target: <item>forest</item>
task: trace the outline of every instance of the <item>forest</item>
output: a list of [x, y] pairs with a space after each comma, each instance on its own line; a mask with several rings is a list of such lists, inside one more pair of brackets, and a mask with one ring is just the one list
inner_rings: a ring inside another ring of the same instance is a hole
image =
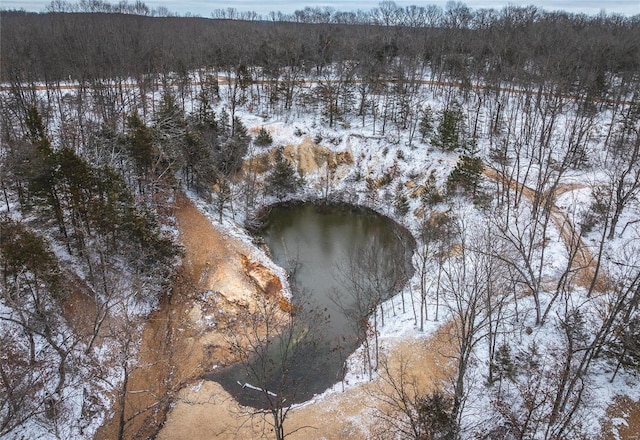
[[[211, 18], [182, 16], [141, 3], [55, 0], [41, 13], [0, 10], [0, 439], [169, 438], [181, 405], [194, 405], [180, 393], [199, 382], [206, 390], [211, 369], [262, 355], [275, 344], [277, 334], [291, 337], [281, 355], [290, 361], [315, 344], [310, 317], [291, 306], [287, 274], [267, 258], [253, 234], [272, 205], [296, 201], [364, 207], [392, 219], [413, 236], [413, 269], [405, 286], [388, 282], [375, 262], [389, 257], [365, 248], [342, 280], [360, 307], [355, 316], [360, 346], [347, 360], [335, 394], [370, 390], [350, 438], [477, 439], [631, 439], [638, 433], [640, 345], [640, 16], [570, 14], [531, 6], [473, 10], [462, 3], [403, 7], [386, 0], [368, 12], [306, 7], [290, 14], [215, 9]], [[190, 273], [191, 245], [184, 239], [185, 204], [195, 205], [217, 231], [242, 243], [244, 273], [257, 270], [246, 259], [254, 259], [275, 274], [282, 297], [258, 300], [256, 308], [231, 301], [219, 306], [207, 332], [220, 336], [214, 351], [193, 344], [194, 357], [185, 351], [184, 322], [158, 319], [218, 290], [201, 286], [211, 262], [200, 277]], [[248, 425], [254, 438], [303, 438], [334, 434], [347, 427], [347, 417], [327, 422], [335, 432], [302, 421], [302, 411], [262, 384], [264, 372], [255, 372], [255, 386], [269, 402], [266, 408], [243, 409], [242, 416], [253, 422], [219, 433], [210, 419], [206, 438], [247, 438]], [[418, 379], [426, 364], [393, 354], [398, 334], [407, 340], [441, 341], [442, 378], [427, 385]], [[140, 390], [139, 376], [157, 376], [157, 383]], [[282, 388], [292, 384], [283, 366]], [[162, 338], [151, 351], [144, 340]], [[310, 407], [331, 405], [320, 396]], [[179, 368], [192, 362], [198, 365], [186, 374]], [[208, 409], [215, 396], [196, 406]], [[610, 411], [624, 402], [623, 415]], [[148, 337], [153, 328], [165, 336]]]

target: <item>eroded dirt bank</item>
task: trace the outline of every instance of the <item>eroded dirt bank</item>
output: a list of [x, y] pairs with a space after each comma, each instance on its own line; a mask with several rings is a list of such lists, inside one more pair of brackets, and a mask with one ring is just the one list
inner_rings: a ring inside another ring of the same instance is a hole
[[[214, 382], [203, 382], [181, 390], [176, 405], [169, 415], [164, 427], [158, 436], [158, 440], [243, 439], [260, 438], [264, 435], [270, 438], [270, 428], [261, 417], [252, 416], [252, 408], [242, 408], [221, 386]], [[293, 432], [288, 438], [295, 439], [319, 438], [336, 440], [348, 438], [353, 439], [385, 438], [385, 428], [379, 424], [380, 417], [377, 411], [385, 410], [376, 394], [391, 392], [389, 385], [379, 378], [371, 382], [367, 382], [348, 389], [344, 392], [337, 392], [293, 409], [287, 418], [286, 425], [287, 432]], [[442, 330], [429, 339], [405, 339], [392, 342], [389, 348], [389, 372], [397, 374], [401, 363], [410, 373], [406, 376], [422, 390], [428, 391], [445, 379], [450, 370], [447, 358], [450, 353], [449, 326], [444, 326]]]
[[[221, 236], [220, 232], [210, 224], [208, 219], [187, 201], [182, 200], [177, 213], [182, 241], [185, 247], [185, 267], [194, 279], [200, 280], [193, 294], [183, 296], [183, 300], [192, 302], [203, 294], [196, 291], [209, 290], [219, 291], [226, 300], [236, 302], [236, 307], [246, 307], [268, 288], [256, 290], [256, 282], [246, 284], [248, 270], [253, 272], [244, 255], [251, 254], [245, 243]], [[213, 439], [258, 438], [263, 434], [269, 434], [269, 428], [261, 417], [252, 417], [252, 409], [241, 407], [218, 383], [198, 380], [193, 374], [193, 380], [176, 394], [175, 404], [158, 436], [159, 439]], [[381, 406], [373, 395], [386, 385], [380, 380], [375, 380], [303, 405], [293, 410], [287, 419], [287, 431], [300, 430], [290, 437], [295, 439], [318, 438], [338, 439], [345, 438], [369, 438], [382, 427], [377, 426], [373, 408]], [[445, 355], [449, 355], [449, 327], [430, 339], [399, 339], [388, 346], [389, 368], [392, 372], [399, 368], [398, 359], [403, 359], [412, 379], [419, 383], [421, 388], [427, 390], [445, 378], [448, 364]], [[188, 336], [183, 332], [183, 343], [202, 347], [206, 355], [199, 358], [195, 352], [190, 360], [204, 362], [204, 368], [212, 368], [215, 360], [221, 357], [231, 361], [230, 353], [223, 348], [225, 343], [222, 329], [205, 331], [206, 337]], [[197, 316], [197, 307], [187, 306], [182, 313]], [[214, 337], [220, 338], [215, 346], [207, 342]], [[226, 318], [234, 318], [231, 311]], [[203, 317], [209, 312], [202, 311]]]
[[[280, 291], [280, 280], [258, 263], [250, 260], [252, 248], [244, 242], [224, 235], [184, 196], [178, 196], [175, 212], [185, 253], [182, 266], [175, 280], [171, 295], [166, 298], [144, 324], [137, 364], [130, 366], [124, 402], [124, 438], [147, 438], [156, 434], [164, 420], [170, 404], [184, 387], [197, 380], [202, 374], [222, 365], [235, 361], [225, 337], [234, 327], [242, 324], [236, 317], [254, 303], [256, 298], [265, 294], [263, 287]], [[111, 439], [118, 438], [122, 409], [120, 397], [114, 406], [114, 418], [97, 433], [96, 439]]]

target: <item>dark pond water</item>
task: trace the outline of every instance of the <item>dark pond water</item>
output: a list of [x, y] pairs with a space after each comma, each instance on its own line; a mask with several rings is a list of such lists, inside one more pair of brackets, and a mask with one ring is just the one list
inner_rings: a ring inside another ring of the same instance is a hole
[[[396, 292], [404, 283], [411, 270], [410, 263], [412, 248], [410, 235], [389, 219], [371, 211], [340, 206], [322, 206], [306, 203], [290, 206], [273, 207], [261, 234], [276, 263], [291, 270], [291, 282], [294, 293], [294, 302], [301, 310], [294, 320], [300, 322], [287, 335], [287, 343], [292, 339], [296, 341], [294, 349], [277, 338], [270, 342], [265, 356], [256, 356], [252, 364], [237, 364], [208, 377], [219, 382], [242, 404], [257, 407], [268, 405], [265, 394], [248, 387], [242, 387], [237, 383], [246, 384], [278, 393], [290, 403], [302, 402], [325, 390], [340, 380], [344, 361], [358, 345], [363, 315], [375, 308], [375, 303]], [[282, 368], [283, 346], [288, 347], [286, 367]]]

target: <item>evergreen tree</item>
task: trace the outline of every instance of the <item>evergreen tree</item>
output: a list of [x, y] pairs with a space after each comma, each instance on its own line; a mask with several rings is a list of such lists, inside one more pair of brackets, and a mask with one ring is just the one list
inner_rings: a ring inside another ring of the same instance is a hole
[[215, 160], [213, 156], [213, 150], [207, 140], [215, 140], [215, 134], [206, 129], [202, 131], [191, 129], [186, 133], [184, 148], [184, 156], [183, 177], [188, 187], [194, 189], [200, 194], [206, 196], [210, 187], [214, 182], [218, 172], [215, 166]]
[[[134, 162], [140, 184], [147, 178], [153, 163], [153, 158], [155, 153], [153, 131], [143, 122], [136, 111], [129, 116], [128, 120], [129, 132], [127, 138], [127, 145], [129, 153]], [[143, 190], [141, 185], [140, 190]]]
[[220, 179], [217, 183], [214, 188], [214, 203], [219, 216], [218, 221], [222, 223], [223, 212], [225, 207], [232, 202], [232, 196], [231, 188], [228, 182], [224, 179]]
[[[13, 220], [6, 216], [0, 216], [0, 267], [5, 288], [9, 282], [17, 288], [23, 284], [26, 294], [33, 284], [37, 285], [44, 282], [53, 294], [61, 293], [59, 287], [60, 272], [56, 258], [44, 239], [25, 227], [22, 223]], [[20, 282], [20, 278], [26, 279], [31, 278], [30, 282]]]
[[432, 170], [424, 186], [424, 190], [421, 195], [421, 200], [423, 205], [431, 207], [443, 201], [443, 197], [439, 190], [437, 186], [436, 181], [435, 171]]
[[418, 400], [417, 407], [419, 420], [420, 430], [425, 439], [430, 439], [453, 440], [457, 438], [458, 431], [458, 427], [453, 409], [453, 399], [444, 395], [442, 392], [436, 391]]
[[28, 133], [29, 140], [41, 150], [42, 154], [49, 154], [52, 152], [50, 140], [46, 134], [46, 130], [40, 114], [38, 110], [35, 106], [31, 106], [28, 110], [26, 117], [25, 123]]
[[282, 200], [285, 196], [298, 190], [301, 185], [301, 180], [296, 176], [296, 172], [293, 166], [284, 156], [282, 148], [278, 148], [275, 153], [275, 162], [271, 171], [267, 176], [265, 180], [267, 194], [274, 195], [279, 199]]
[[428, 105], [423, 109], [421, 118], [419, 124], [419, 132], [421, 135], [421, 139], [423, 143], [432, 133], [433, 131], [433, 113], [431, 107]]
[[507, 344], [502, 344], [497, 350], [494, 358], [490, 366], [490, 371], [492, 378], [494, 373], [497, 377], [498, 380], [507, 379], [513, 380], [515, 377], [516, 371], [511, 352], [510, 346]]
[[85, 234], [91, 234], [93, 229], [88, 211], [92, 198], [95, 194], [95, 180], [93, 169], [88, 163], [69, 148], [64, 148], [55, 154], [56, 168], [56, 190], [60, 196], [62, 209], [71, 226], [72, 236], [75, 241], [75, 246], [80, 250], [85, 249]]
[[265, 147], [266, 146], [270, 146], [273, 142], [272, 136], [270, 134], [266, 129], [262, 126], [255, 140], [256, 145]]
[[185, 167], [186, 160], [185, 155], [187, 131], [187, 125], [183, 111], [177, 103], [173, 94], [169, 89], [165, 89], [162, 95], [157, 111], [154, 116], [154, 126], [153, 126], [157, 149], [155, 161], [157, 170], [154, 177], [157, 182], [172, 185], [177, 172]]
[[216, 165], [216, 158], [221, 155], [219, 145], [221, 137], [219, 131], [219, 120], [215, 112], [212, 108], [205, 93], [200, 94], [200, 103], [197, 113], [192, 115], [185, 139], [184, 154], [184, 177], [188, 186], [195, 189], [201, 194], [207, 196], [210, 189], [220, 173]]
[[200, 130], [208, 129], [212, 129], [218, 132], [218, 127], [219, 121], [215, 111], [212, 107], [210, 101], [203, 89], [202, 89], [199, 98], [199, 104], [197, 113], [192, 116], [193, 126]]
[[230, 116], [225, 108], [221, 109], [217, 122], [217, 127], [219, 135], [222, 139], [227, 139], [231, 136], [232, 132], [230, 120]]
[[435, 135], [432, 139], [432, 144], [437, 147], [445, 151], [466, 151], [469, 147], [467, 144], [462, 112], [458, 105], [454, 104], [449, 108], [444, 110]]
[[451, 193], [460, 190], [470, 193], [474, 196], [476, 195], [482, 173], [484, 168], [482, 160], [478, 157], [470, 155], [461, 155], [455, 167], [450, 174], [447, 180], [447, 190]]
[[217, 169], [225, 176], [229, 176], [238, 172], [242, 168], [243, 158], [247, 154], [249, 145], [251, 139], [245, 127], [239, 118], [234, 118], [234, 130], [230, 137], [225, 140], [221, 140], [215, 149], [214, 157]]
[[57, 156], [53, 150], [40, 115], [36, 107], [30, 107], [25, 121], [28, 131], [28, 137], [34, 147], [32, 151], [31, 163], [26, 167], [28, 184], [29, 202], [43, 209], [47, 212], [52, 212], [60, 232], [66, 242], [68, 235], [59, 187]]
[[175, 136], [177, 132], [182, 132], [186, 125], [183, 112], [178, 105], [173, 94], [169, 89], [165, 89], [158, 105], [158, 109], [154, 117], [156, 130], [169, 136]]
[[621, 322], [616, 327], [610, 340], [606, 345], [604, 350], [605, 354], [615, 360], [616, 364], [613, 375], [614, 378], [621, 367], [623, 367], [629, 371], [640, 372], [640, 316], [636, 315], [629, 318], [627, 322]]
[[410, 207], [409, 202], [407, 196], [403, 192], [403, 185], [399, 182], [396, 188], [396, 194], [394, 202], [394, 213], [398, 216], [402, 217], [406, 215], [409, 211]]
[[242, 122], [238, 117], [235, 117], [233, 123], [233, 130], [232, 137], [237, 139], [247, 147], [251, 140], [251, 138], [246, 128]]

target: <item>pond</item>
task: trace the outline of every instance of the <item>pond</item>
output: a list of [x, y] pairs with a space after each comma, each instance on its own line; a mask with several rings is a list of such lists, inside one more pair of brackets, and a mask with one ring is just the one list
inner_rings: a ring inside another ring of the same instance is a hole
[[345, 359], [356, 349], [367, 330], [362, 327], [366, 317], [379, 303], [401, 289], [412, 270], [410, 261], [413, 248], [410, 234], [393, 221], [370, 210], [344, 206], [299, 203], [272, 207], [261, 234], [275, 262], [290, 271], [294, 305], [300, 310], [294, 320], [300, 328], [290, 329], [287, 341], [296, 340], [295, 348], [288, 344], [287, 365], [282, 367], [279, 360], [283, 357], [283, 340], [272, 340], [267, 348], [269, 361], [265, 363], [262, 354], [253, 357], [262, 359], [262, 366], [258, 366], [256, 360], [251, 364], [236, 364], [209, 377], [219, 382], [243, 405], [258, 407], [268, 406], [268, 396], [254, 388], [267, 389], [274, 394], [284, 393], [288, 403], [303, 402], [322, 392], [340, 380]]

